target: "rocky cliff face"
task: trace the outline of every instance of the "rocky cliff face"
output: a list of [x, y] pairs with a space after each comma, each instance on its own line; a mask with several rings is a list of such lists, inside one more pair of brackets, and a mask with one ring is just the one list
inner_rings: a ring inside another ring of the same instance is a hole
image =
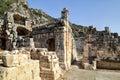
[[[50, 16], [41, 10], [31, 8], [30, 9], [26, 0], [1, 0], [0, 3], [0, 16], [3, 17], [3, 14], [7, 11], [12, 12], [16, 12], [20, 13], [30, 19], [33, 25], [36, 24], [41, 24], [45, 22], [53, 20], [51, 21], [56, 21], [58, 20]], [[70, 23], [71, 26], [74, 34], [74, 37], [79, 37], [79, 30], [84, 28], [84, 26], [80, 25], [75, 25], [77, 24]]]
[[16, 13], [17, 12], [25, 16], [27, 17], [25, 18], [29, 18], [31, 21], [32, 22], [35, 24], [43, 23], [43, 22], [54, 19], [54, 18], [48, 15], [44, 12], [41, 10], [40, 10], [29, 8], [28, 4], [26, 0], [10, 0], [12, 1], [8, 0], [1, 0], [0, 3], [0, 7], [1, 5], [0, 10], [0, 16], [2, 17], [5, 12], [7, 11]]
[[0, 14], [1, 12], [0, 16], [1, 16], [5, 13], [4, 12], [8, 11], [11, 12], [18, 12], [22, 14], [27, 16], [28, 18], [29, 16], [29, 11], [28, 13], [29, 8], [28, 10], [28, 5], [26, 1], [27, 0], [1, 0], [0, 3], [1, 4], [1, 8], [0, 9], [1, 9]]

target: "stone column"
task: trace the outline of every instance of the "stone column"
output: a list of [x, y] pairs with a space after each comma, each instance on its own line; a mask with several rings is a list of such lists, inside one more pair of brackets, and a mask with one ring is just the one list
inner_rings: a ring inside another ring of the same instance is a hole
[[35, 48], [34, 41], [34, 39], [32, 38], [30, 38], [30, 48]]
[[93, 70], [96, 70], [97, 66], [97, 62], [95, 61], [93, 61]]

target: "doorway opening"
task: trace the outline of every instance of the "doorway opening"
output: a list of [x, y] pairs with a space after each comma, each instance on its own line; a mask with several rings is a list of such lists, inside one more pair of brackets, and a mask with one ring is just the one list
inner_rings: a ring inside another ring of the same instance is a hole
[[48, 47], [48, 51], [55, 51], [55, 39], [53, 38], [47, 40]]
[[5, 50], [6, 44], [6, 40], [4, 38], [0, 38], [0, 50]]

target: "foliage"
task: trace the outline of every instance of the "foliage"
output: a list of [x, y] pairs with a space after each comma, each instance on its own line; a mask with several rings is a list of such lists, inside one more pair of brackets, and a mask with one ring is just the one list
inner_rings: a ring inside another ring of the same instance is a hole
[[70, 23], [71, 29], [72, 27], [73, 36], [75, 37], [79, 37], [80, 36], [79, 33], [80, 30], [85, 29], [85, 27], [81, 25], [75, 25], [77, 24]]
[[50, 16], [41, 10], [33, 9], [31, 7], [31, 11], [34, 15], [38, 16], [42, 16], [49, 20], [53, 20], [54, 18]]
[[17, 0], [0, 0], [0, 18], [4, 13], [5, 11], [9, 11], [10, 7], [10, 3], [11, 4], [15, 2], [17, 2]]

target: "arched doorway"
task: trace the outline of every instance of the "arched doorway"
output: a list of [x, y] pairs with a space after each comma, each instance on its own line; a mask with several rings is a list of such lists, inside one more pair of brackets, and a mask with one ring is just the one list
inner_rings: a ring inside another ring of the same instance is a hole
[[55, 51], [55, 39], [53, 38], [47, 40], [48, 47], [48, 51]]

